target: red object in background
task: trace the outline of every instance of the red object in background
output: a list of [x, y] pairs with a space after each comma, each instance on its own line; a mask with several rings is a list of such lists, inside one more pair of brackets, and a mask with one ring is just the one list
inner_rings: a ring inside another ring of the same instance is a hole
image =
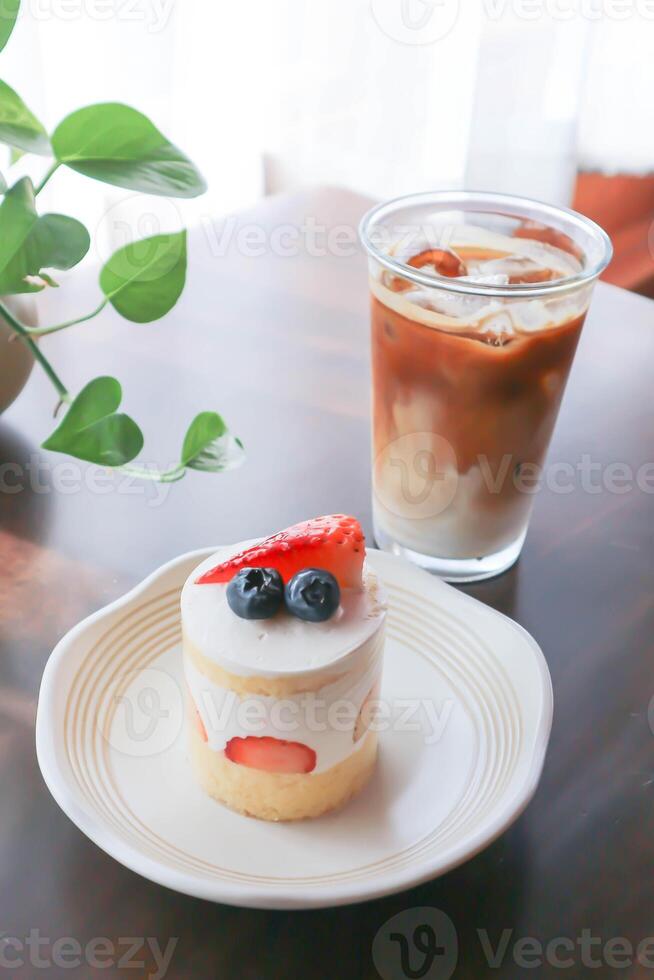
[[596, 173], [582, 173], [578, 175], [573, 204], [573, 208], [594, 220], [606, 230], [613, 242], [614, 256], [601, 278], [605, 281], [654, 298], [654, 176], [641, 177], [633, 176], [607, 176]]

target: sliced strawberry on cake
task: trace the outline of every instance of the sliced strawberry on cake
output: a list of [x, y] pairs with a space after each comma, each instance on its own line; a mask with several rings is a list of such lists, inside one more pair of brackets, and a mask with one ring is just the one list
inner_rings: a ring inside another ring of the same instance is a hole
[[243, 568], [275, 568], [286, 583], [300, 570], [310, 567], [325, 569], [333, 574], [342, 588], [362, 586], [362, 568], [365, 555], [365, 539], [359, 523], [354, 517], [345, 515], [330, 515], [312, 519], [292, 526], [248, 548], [204, 573], [196, 580], [196, 584], [228, 583]]
[[268, 736], [249, 736], [245, 737], [232, 737], [225, 747], [225, 755], [231, 762], [251, 768], [275, 773], [304, 774], [311, 772], [316, 766], [316, 752], [304, 743], [288, 741]]

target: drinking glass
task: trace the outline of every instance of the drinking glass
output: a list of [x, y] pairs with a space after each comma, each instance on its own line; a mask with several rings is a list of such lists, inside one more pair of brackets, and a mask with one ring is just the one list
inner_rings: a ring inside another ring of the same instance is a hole
[[373, 504], [375, 539], [382, 549], [402, 555], [450, 581], [475, 581], [501, 573], [516, 561], [523, 545], [537, 486], [595, 281], [611, 258], [611, 243], [601, 227], [577, 213], [516, 196], [477, 192], [439, 192], [407, 196], [374, 207], [363, 219], [359, 232], [368, 254], [371, 303], [373, 406]]

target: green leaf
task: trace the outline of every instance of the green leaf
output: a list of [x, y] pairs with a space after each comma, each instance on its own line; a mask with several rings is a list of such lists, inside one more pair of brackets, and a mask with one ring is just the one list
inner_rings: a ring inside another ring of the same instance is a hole
[[196, 416], [186, 433], [181, 454], [181, 464], [188, 468], [209, 472], [220, 472], [240, 466], [244, 459], [242, 442], [230, 434], [221, 416], [215, 412], [206, 411]]
[[[27, 176], [18, 181], [6, 194], [0, 206], [0, 295], [7, 294], [39, 291], [51, 278], [41, 273], [45, 269], [54, 268], [63, 270], [72, 268], [82, 259], [88, 250], [90, 243], [88, 232], [81, 223], [70, 217], [56, 214], [38, 215], [35, 208], [33, 184]], [[40, 277], [41, 283], [29, 282], [28, 276]]]
[[215, 412], [207, 411], [197, 415], [189, 427], [185, 436], [180, 460], [183, 465], [187, 465], [203, 451], [212, 442], [220, 437], [227, 431], [227, 427], [219, 414]]
[[7, 184], [5, 178], [3, 177], [5, 176], [0, 173], [0, 194], [4, 194], [6, 192], [7, 188]]
[[29, 152], [47, 156], [51, 154], [52, 150], [47, 134], [43, 126], [27, 107], [15, 91], [4, 82], [0, 80], [0, 141]]
[[103, 103], [83, 108], [66, 117], [56, 129], [52, 137], [52, 144], [57, 161], [84, 175], [115, 185], [151, 194], [185, 198], [197, 197], [206, 190], [205, 181], [192, 162], [163, 136], [147, 117], [130, 107], [119, 103]]
[[15, 25], [20, 5], [20, 0], [0, 0], [0, 51], [5, 47]]
[[12, 166], [16, 163], [25, 155], [25, 151], [11, 145], [10, 150], [10, 166]]
[[186, 231], [177, 233], [157, 235], [131, 243], [115, 252], [103, 267], [100, 274], [100, 286], [105, 296], [122, 316], [134, 322], [149, 322], [163, 316], [174, 306], [184, 287], [186, 271]]
[[136, 457], [143, 447], [143, 436], [138, 426], [129, 416], [116, 412], [121, 402], [122, 392], [119, 382], [113, 377], [98, 377], [88, 383], [75, 399], [55, 432], [42, 444], [43, 448], [67, 454], [86, 461], [110, 467], [123, 465]]

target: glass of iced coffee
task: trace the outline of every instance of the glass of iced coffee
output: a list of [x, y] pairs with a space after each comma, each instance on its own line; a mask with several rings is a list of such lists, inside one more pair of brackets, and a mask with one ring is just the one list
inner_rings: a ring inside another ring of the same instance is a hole
[[611, 257], [611, 244], [603, 229], [577, 213], [513, 196], [470, 192], [441, 192], [408, 196], [373, 208], [363, 219], [360, 231], [369, 259], [372, 318], [373, 439], [373, 502], [375, 535], [379, 547], [407, 557], [450, 581], [473, 581], [501, 573], [516, 561], [523, 545], [538, 482], [594, 284]]

